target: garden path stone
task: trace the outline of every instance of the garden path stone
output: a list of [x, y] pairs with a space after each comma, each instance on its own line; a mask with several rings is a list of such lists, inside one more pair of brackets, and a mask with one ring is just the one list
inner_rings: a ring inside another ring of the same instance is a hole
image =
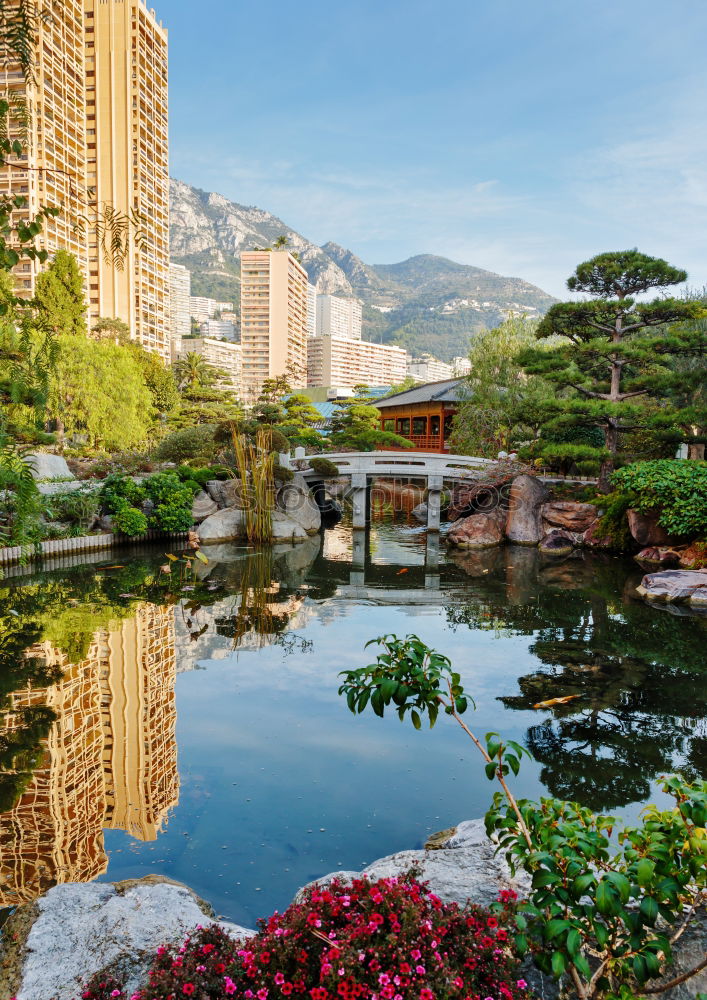
[[62, 456], [41, 452], [26, 454], [26, 458], [30, 463], [34, 480], [72, 480], [76, 478], [69, 468], [66, 459]]

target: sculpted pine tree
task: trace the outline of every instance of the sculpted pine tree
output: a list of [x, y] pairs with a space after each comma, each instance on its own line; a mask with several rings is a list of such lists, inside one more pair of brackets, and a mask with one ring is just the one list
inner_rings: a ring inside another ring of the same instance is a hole
[[593, 296], [588, 300], [559, 303], [552, 307], [540, 323], [537, 338], [560, 337], [564, 342], [551, 351], [531, 347], [519, 356], [526, 373], [541, 376], [562, 390], [552, 407], [553, 415], [546, 425], [550, 431], [575, 427], [600, 427], [604, 435], [604, 449], [583, 445], [581, 457], [601, 460], [599, 489], [609, 491], [609, 478], [620, 452], [622, 433], [648, 427], [679, 433], [680, 413], [668, 404], [659, 388], [659, 374], [668, 371], [668, 361], [676, 356], [694, 354], [696, 347], [694, 328], [684, 322], [699, 316], [702, 308], [697, 302], [665, 297], [648, 302], [637, 302], [635, 296], [652, 290], [665, 288], [686, 281], [686, 272], [669, 265], [666, 261], [633, 250], [601, 254], [579, 265], [567, 283], [569, 290]]

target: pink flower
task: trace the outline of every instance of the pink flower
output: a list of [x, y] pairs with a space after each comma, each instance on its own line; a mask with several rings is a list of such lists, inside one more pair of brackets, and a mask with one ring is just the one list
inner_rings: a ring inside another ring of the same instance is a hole
[[236, 986], [234, 982], [227, 975], [224, 979], [224, 988], [226, 993], [230, 995], [236, 993]]
[[277, 985], [282, 985], [280, 984], [284, 983], [285, 979], [284, 975], [280, 972], [279, 972], [275, 974], [274, 980]]
[[426, 971], [425, 967], [422, 965], [417, 965], [415, 970], [418, 975], [424, 975]]
[[[519, 988], [523, 989], [527, 987], [527, 982], [523, 979], [519, 979], [516, 984]], [[515, 899], [515, 892], [513, 895]]]
[[416, 961], [420, 959], [421, 955], [421, 952], [417, 949], [415, 949], [411, 951], [411, 958]]
[[113, 997], [120, 997], [121, 995], [121, 991], [117, 989], [116, 989], [111, 992], [110, 996]]

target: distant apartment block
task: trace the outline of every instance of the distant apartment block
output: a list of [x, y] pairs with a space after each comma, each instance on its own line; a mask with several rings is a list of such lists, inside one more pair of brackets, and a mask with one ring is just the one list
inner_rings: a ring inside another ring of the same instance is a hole
[[408, 355], [404, 349], [347, 338], [325, 335], [307, 339], [307, 384], [312, 387], [331, 386], [350, 388], [358, 384], [377, 385], [388, 385], [401, 382], [405, 379]]
[[191, 352], [200, 354], [207, 363], [223, 372], [223, 376], [217, 380], [221, 388], [232, 390], [236, 395], [242, 396], [242, 352], [241, 345], [234, 342], [207, 337], [185, 339], [182, 343], [182, 357]]
[[170, 312], [170, 342], [172, 358], [176, 357], [181, 350], [181, 342], [183, 337], [188, 337], [191, 332], [191, 323], [189, 305], [191, 282], [191, 273], [186, 267], [170, 262]]
[[453, 374], [456, 376], [463, 376], [468, 375], [471, 371], [471, 363], [468, 357], [457, 356], [453, 358], [451, 364], [452, 364]]
[[241, 255], [241, 336], [244, 398], [249, 403], [256, 398], [265, 379], [289, 373], [296, 389], [306, 385], [307, 355], [308, 278], [303, 266], [288, 251], [248, 251]]
[[148, 238], [141, 247], [131, 238], [125, 267], [121, 271], [106, 259], [94, 232], [89, 233], [89, 284], [91, 317], [119, 317], [129, 324], [132, 334], [148, 349], [158, 352], [166, 359], [170, 356], [169, 304], [168, 33], [142, 0], [84, 0], [85, 38], [87, 175], [86, 182], [91, 195], [91, 211], [101, 213], [109, 206], [124, 215], [139, 212]]
[[217, 313], [221, 313], [225, 311], [229, 312], [233, 311], [233, 302], [221, 302], [208, 297], [196, 296], [190, 296], [189, 309], [190, 307], [190, 316], [200, 323], [215, 317]]
[[326, 294], [317, 296], [317, 317], [316, 332], [318, 336], [328, 336], [341, 337], [354, 340], [360, 340], [362, 329], [362, 306], [358, 300]]
[[202, 336], [217, 339], [224, 339], [232, 341], [237, 340], [235, 324], [230, 320], [226, 320], [208, 319], [200, 324], [200, 332]]
[[409, 360], [406, 373], [420, 383], [425, 383], [439, 381], [452, 378], [455, 373], [451, 365], [438, 360], [429, 354], [424, 354], [420, 356]]
[[307, 302], [307, 337], [316, 336], [317, 308], [317, 294], [316, 287], [310, 283], [307, 290], [308, 297]]

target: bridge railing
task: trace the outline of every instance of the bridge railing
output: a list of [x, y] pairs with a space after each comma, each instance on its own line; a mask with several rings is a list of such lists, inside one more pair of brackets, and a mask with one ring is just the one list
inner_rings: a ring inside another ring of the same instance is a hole
[[[409, 476], [455, 478], [473, 478], [474, 473], [481, 474], [488, 465], [494, 464], [493, 460], [474, 457], [443, 454], [434, 454], [417, 452], [408, 454], [400, 451], [378, 451], [374, 452], [324, 454], [318, 457], [327, 459], [337, 466], [341, 476], [365, 475], [372, 476]], [[302, 474], [307, 478], [322, 478], [312, 471], [304, 469]]]

